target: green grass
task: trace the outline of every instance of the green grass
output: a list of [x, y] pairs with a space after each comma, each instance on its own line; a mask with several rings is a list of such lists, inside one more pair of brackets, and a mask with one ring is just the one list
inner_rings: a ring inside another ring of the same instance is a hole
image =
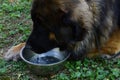
[[[30, 12], [31, 4], [32, 0], [0, 0], [0, 80], [49, 80], [45, 77], [37, 76], [33, 74], [32, 74], [27, 70], [27, 66], [23, 61], [13, 62], [7, 62], [2, 59], [3, 53], [7, 51], [6, 50], [12, 46], [18, 44], [18, 43], [26, 41], [31, 31], [32, 27], [32, 22], [30, 18]], [[79, 61], [68, 61], [65, 66], [65, 69], [59, 72], [55, 75], [49, 77], [53, 80], [120, 80], [120, 60], [112, 60], [94, 59], [85, 59], [83, 62]], [[9, 1], [14, 1], [12, 2]]]
[[30, 7], [31, 1], [27, 0], [23, 1], [25, 0], [13, 0], [16, 2], [10, 2], [7, 0], [3, 1], [0, 2], [1, 3], [0, 8], [0, 41], [1, 45], [0, 43], [0, 48], [4, 48], [10, 46], [10, 45], [14, 45], [22, 41], [25, 41], [27, 37], [30, 33], [30, 30], [32, 22], [31, 23], [30, 16]]

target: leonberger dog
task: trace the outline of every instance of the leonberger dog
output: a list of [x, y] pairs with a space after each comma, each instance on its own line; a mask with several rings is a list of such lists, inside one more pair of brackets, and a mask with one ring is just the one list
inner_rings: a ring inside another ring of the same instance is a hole
[[33, 51], [41, 53], [46, 52], [54, 48], [59, 47], [61, 52], [62, 51], [67, 51], [71, 53], [71, 54], [70, 58], [74, 60], [80, 60], [85, 58], [86, 57], [96, 57], [98, 56], [103, 57], [107, 59], [116, 58], [119, 56], [120, 52], [120, 4], [120, 0], [33, 0], [33, 2], [31, 10], [31, 18], [33, 22], [33, 29], [27, 41], [11, 48], [5, 55], [5, 59], [8, 60], [17, 60], [19, 57], [19, 53], [20, 49], [24, 46], [29, 46]]

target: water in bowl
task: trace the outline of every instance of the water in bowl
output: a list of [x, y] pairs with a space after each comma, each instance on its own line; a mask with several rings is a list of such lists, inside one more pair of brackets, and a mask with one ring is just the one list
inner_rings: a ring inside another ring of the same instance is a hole
[[53, 56], [41, 56], [37, 55], [33, 57], [30, 59], [30, 63], [31, 62], [39, 64], [48, 64], [55, 63], [60, 61], [61, 60]]

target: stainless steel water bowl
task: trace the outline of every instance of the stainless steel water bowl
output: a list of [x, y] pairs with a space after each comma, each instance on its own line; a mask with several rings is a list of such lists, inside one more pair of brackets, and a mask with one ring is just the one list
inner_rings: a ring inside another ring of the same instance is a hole
[[59, 71], [63, 68], [64, 64], [68, 58], [69, 58], [70, 54], [65, 52], [59, 52], [54, 49], [45, 53], [40, 54], [36, 53], [29, 48], [23, 48], [20, 53], [20, 56], [23, 60], [24, 61], [27, 63], [29, 68], [31, 72], [37, 75], [44, 75], [42, 76], [47, 75], [49, 75], [54, 74]]

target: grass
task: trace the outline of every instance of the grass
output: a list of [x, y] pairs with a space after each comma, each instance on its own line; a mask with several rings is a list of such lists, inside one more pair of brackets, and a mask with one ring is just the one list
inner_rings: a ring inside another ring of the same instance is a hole
[[[33, 74], [32, 74], [27, 70], [27, 66], [23, 61], [13, 62], [7, 62], [1, 57], [5, 54], [2, 54], [7, 51], [10, 47], [19, 43], [22, 42], [26, 41], [31, 31], [32, 27], [32, 22], [30, 18], [30, 9], [32, 0], [0, 0], [1, 5], [0, 6], [0, 80], [49, 80], [45, 77], [37, 76]], [[94, 59], [85, 59], [83, 62], [79, 61], [68, 61], [65, 66], [65, 68], [64, 70], [59, 72], [55, 75], [51, 76], [50, 77], [51, 80], [120, 80], [120, 60], [112, 60]]]

